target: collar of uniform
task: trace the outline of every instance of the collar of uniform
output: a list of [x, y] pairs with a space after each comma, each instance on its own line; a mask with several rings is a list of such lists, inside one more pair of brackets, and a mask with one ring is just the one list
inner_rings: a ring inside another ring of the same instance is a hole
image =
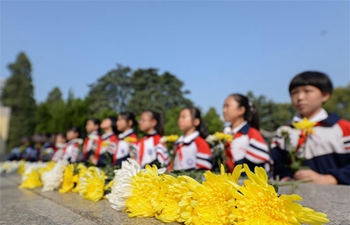
[[92, 132], [88, 135], [89, 140], [90, 139], [97, 140], [98, 138], [98, 132], [96, 131]]
[[102, 139], [104, 140], [110, 137], [115, 133], [113, 132], [108, 132], [110, 133], [106, 133], [101, 136]]
[[83, 140], [79, 138], [77, 138], [72, 140], [71, 140], [67, 143], [71, 144], [78, 143], [80, 146], [83, 142]]
[[149, 137], [153, 136], [157, 134], [157, 131], [154, 131], [150, 134], [145, 134], [144, 137]]
[[193, 140], [199, 136], [199, 133], [200, 132], [196, 131], [191, 134], [185, 137], [183, 136], [185, 135], [180, 136], [178, 140], [177, 139], [176, 144], [185, 143], [183, 144], [188, 144], [192, 142]]
[[246, 122], [248, 121], [245, 121], [243, 122], [238, 126], [232, 130], [230, 127], [226, 127], [224, 130], [224, 133], [232, 134], [233, 135], [239, 132], [245, 134], [247, 134], [250, 127], [250, 125]]
[[[324, 120], [328, 118], [328, 113], [322, 108], [316, 115], [309, 119], [310, 122], [319, 122]], [[292, 122], [299, 122], [303, 120], [303, 117], [299, 114], [295, 116], [294, 116], [292, 120]]]
[[130, 129], [118, 135], [118, 138], [121, 139], [122, 139], [128, 136], [132, 133], [133, 133], [133, 129]]

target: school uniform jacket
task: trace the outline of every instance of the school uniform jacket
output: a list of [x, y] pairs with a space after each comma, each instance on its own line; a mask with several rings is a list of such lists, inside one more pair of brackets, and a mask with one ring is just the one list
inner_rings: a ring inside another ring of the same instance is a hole
[[95, 132], [90, 133], [85, 139], [83, 145], [83, 161], [85, 161], [89, 160], [90, 155], [94, 153], [95, 152], [99, 142], [101, 138], [101, 137], [96, 130]]
[[117, 149], [117, 145], [118, 139], [116, 135], [112, 132], [111, 133], [107, 133], [102, 135], [100, 139], [92, 144], [97, 146], [92, 148], [96, 149], [95, 150], [94, 153], [97, 160], [98, 160], [97, 165], [98, 167], [102, 167], [107, 165], [111, 165], [113, 161], [113, 156]]
[[255, 166], [264, 167], [268, 172], [270, 168], [270, 158], [268, 146], [259, 131], [252, 127], [246, 121], [232, 131], [227, 131], [232, 129], [225, 128], [224, 132], [232, 134], [233, 138], [226, 151], [229, 160], [226, 163], [231, 171], [235, 165], [242, 164], [247, 164], [251, 170], [254, 170]]
[[51, 159], [51, 161], [57, 162], [58, 161], [62, 159], [63, 154], [63, 150], [67, 144], [68, 143], [63, 143], [65, 144], [55, 144], [55, 149], [56, 149], [54, 154]]
[[145, 165], [154, 163], [158, 161], [163, 166], [168, 164], [169, 162], [169, 155], [167, 151], [166, 146], [162, 143], [160, 142], [161, 136], [155, 132], [156, 133], [150, 134], [146, 134], [140, 141], [138, 145], [137, 160], [142, 167], [145, 167]]
[[173, 168], [175, 170], [183, 170], [200, 169], [204, 169], [209, 170], [212, 168], [211, 155], [210, 148], [208, 144], [203, 138], [199, 136], [199, 132], [197, 131], [185, 137], [182, 134], [179, 138], [175, 143], [175, 156]]
[[63, 152], [62, 159], [69, 161], [71, 163], [78, 162], [80, 158], [80, 148], [79, 148], [82, 143], [82, 139], [74, 139], [70, 141], [69, 141], [63, 149]]
[[[335, 177], [339, 184], [350, 184], [350, 122], [346, 120], [340, 119], [336, 114], [328, 114], [324, 109], [309, 121], [318, 123], [313, 127], [314, 132], [307, 137], [305, 143], [300, 143], [302, 135], [300, 130], [295, 129], [292, 125], [288, 125], [292, 128], [292, 132], [290, 136], [292, 146], [295, 147], [301, 144], [305, 145], [305, 148], [299, 148], [300, 152], [300, 156], [304, 158], [303, 165], [321, 174], [329, 174]], [[283, 137], [276, 136], [271, 143], [272, 153], [272, 158], [274, 162], [274, 176], [279, 175], [281, 179], [284, 177], [293, 177], [293, 172], [285, 165], [290, 165], [290, 161]], [[299, 116], [295, 116], [292, 121], [299, 121], [303, 119]]]
[[[134, 133], [133, 129], [128, 129], [130, 130], [126, 131], [125, 132], [118, 135], [117, 148], [116, 152], [114, 153], [113, 160], [114, 165], [116, 165], [121, 166], [121, 162], [125, 160], [130, 157], [130, 153], [136, 156], [137, 152], [138, 139], [136, 134]], [[124, 139], [128, 137], [131, 137], [135, 139], [135, 141], [131, 143], [126, 142]], [[132, 153], [130, 152], [133, 151]]]

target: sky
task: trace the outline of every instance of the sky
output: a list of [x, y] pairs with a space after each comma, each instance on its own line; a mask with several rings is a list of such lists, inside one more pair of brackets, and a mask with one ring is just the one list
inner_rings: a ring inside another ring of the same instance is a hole
[[0, 75], [4, 80], [11, 75], [6, 65], [14, 61], [20, 52], [25, 52], [32, 64], [32, 73], [35, 90], [35, 97], [38, 102], [44, 101], [51, 90], [57, 85], [66, 97], [70, 88], [77, 97], [84, 97], [88, 92], [88, 86], [110, 70], [116, 68], [116, 63], [133, 68], [157, 68], [160, 72], [169, 71], [185, 83], [184, 89], [190, 90], [191, 94], [187, 96], [205, 111], [212, 106], [221, 112], [223, 102], [230, 93], [246, 93], [251, 90], [256, 95], [263, 95], [277, 102], [289, 102], [288, 86], [291, 79], [297, 74], [306, 70], [315, 70], [327, 73], [331, 78], [335, 86], [344, 86], [350, 82], [350, 48], [349, 1], [0, 1], [1, 34]]

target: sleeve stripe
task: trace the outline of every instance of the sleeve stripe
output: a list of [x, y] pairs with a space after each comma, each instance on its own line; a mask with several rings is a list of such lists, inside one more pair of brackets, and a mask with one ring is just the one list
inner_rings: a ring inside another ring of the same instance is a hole
[[262, 152], [267, 153], [267, 151], [263, 149], [259, 148], [252, 144], [248, 145], [255, 150], [261, 151]]
[[196, 155], [197, 158], [208, 159], [211, 157], [210, 155], [201, 153], [199, 152], [197, 152]]
[[246, 152], [246, 153], [256, 159], [258, 159], [262, 161], [263, 162], [269, 162], [268, 158], [265, 158], [261, 156], [255, 154], [249, 151]]
[[201, 168], [207, 169], [211, 169], [212, 167], [211, 163], [210, 163], [206, 161], [204, 161], [197, 159], [196, 163], [196, 167]]

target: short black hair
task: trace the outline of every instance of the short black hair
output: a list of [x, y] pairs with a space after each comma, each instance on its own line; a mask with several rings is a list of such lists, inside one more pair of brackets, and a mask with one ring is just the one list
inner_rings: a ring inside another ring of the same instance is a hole
[[323, 94], [328, 93], [331, 95], [333, 90], [333, 85], [329, 77], [325, 74], [320, 72], [314, 71], [305, 71], [295, 76], [291, 81], [289, 87], [289, 94], [294, 89], [301, 86], [311, 85], [319, 89]]

